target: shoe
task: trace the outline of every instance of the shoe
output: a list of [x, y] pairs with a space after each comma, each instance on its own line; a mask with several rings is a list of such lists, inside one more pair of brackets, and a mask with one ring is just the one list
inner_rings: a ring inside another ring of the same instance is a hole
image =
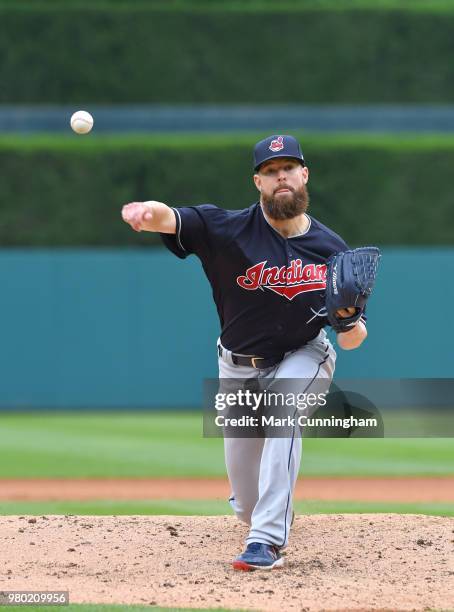
[[235, 559], [232, 564], [235, 570], [249, 571], [257, 569], [268, 570], [282, 566], [284, 562], [278, 549], [276, 546], [254, 542], [247, 545], [246, 552], [244, 552]]

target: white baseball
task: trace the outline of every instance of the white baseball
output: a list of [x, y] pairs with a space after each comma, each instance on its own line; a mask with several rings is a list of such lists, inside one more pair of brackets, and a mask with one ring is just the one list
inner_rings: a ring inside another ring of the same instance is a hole
[[93, 126], [94, 122], [92, 115], [86, 111], [81, 110], [74, 113], [71, 117], [70, 124], [73, 131], [79, 134], [86, 134], [90, 132]]

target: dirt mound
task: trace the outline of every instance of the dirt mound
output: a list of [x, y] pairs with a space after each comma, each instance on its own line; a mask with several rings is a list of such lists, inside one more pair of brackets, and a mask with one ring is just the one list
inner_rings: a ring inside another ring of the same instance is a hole
[[284, 568], [267, 572], [244, 573], [232, 571], [229, 561], [242, 550], [247, 528], [232, 517], [120, 516], [116, 517], [94, 516], [0, 517], [0, 564], [2, 568], [1, 587], [10, 590], [69, 590], [71, 603], [89, 603], [146, 604], [180, 607], [222, 607], [270, 611], [411, 610], [454, 608], [454, 519], [419, 515], [321, 515], [296, 517]]

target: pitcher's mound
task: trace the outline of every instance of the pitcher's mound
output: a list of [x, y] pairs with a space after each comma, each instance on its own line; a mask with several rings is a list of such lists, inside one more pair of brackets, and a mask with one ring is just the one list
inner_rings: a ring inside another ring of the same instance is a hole
[[265, 572], [234, 572], [229, 562], [243, 549], [247, 528], [232, 517], [121, 516], [116, 517], [94, 516], [0, 517], [0, 561], [3, 590], [69, 590], [71, 603], [143, 604], [176, 607], [217, 608], [284, 611], [373, 610], [426, 610], [454, 608], [454, 519], [420, 515], [373, 514], [369, 515], [318, 515], [296, 517], [283, 568]]

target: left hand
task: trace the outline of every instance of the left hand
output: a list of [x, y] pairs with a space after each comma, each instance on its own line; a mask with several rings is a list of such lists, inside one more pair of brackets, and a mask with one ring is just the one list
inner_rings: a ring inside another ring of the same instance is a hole
[[356, 308], [354, 307], [349, 307], [344, 309], [340, 309], [336, 311], [336, 316], [339, 318], [347, 318], [354, 315], [356, 312]]

